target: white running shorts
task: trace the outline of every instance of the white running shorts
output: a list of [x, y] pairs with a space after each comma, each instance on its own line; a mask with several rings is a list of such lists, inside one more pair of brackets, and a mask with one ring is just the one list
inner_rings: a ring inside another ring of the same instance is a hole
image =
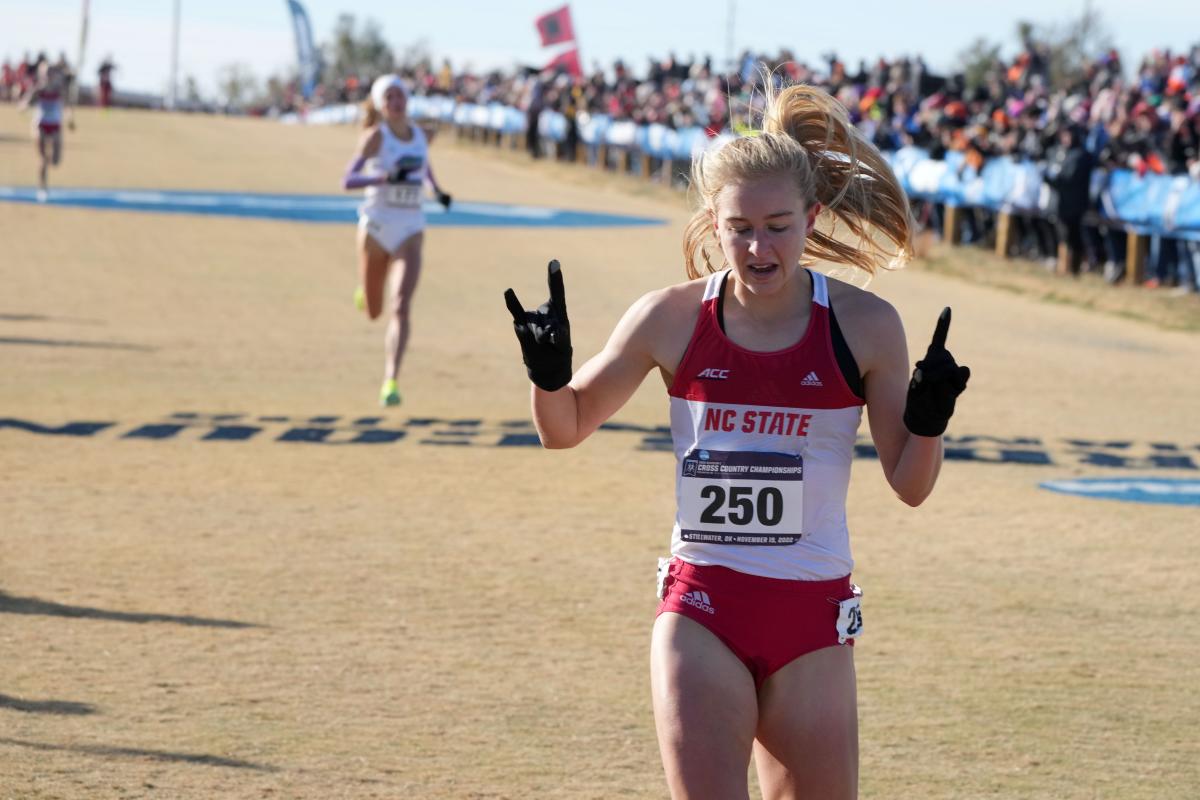
[[359, 213], [359, 230], [365, 232], [390, 254], [394, 254], [400, 246], [412, 235], [423, 231], [425, 224], [424, 212], [419, 209], [375, 209]]

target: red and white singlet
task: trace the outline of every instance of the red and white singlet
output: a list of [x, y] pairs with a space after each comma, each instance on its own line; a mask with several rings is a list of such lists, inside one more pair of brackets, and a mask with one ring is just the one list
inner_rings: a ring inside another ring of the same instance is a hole
[[38, 92], [34, 109], [33, 124], [35, 128], [45, 133], [54, 133], [60, 129], [63, 116], [63, 101], [62, 94], [56, 89], [43, 89]]
[[853, 568], [846, 517], [846, 499], [855, 440], [864, 402], [847, 385], [833, 347], [826, 276], [812, 271], [813, 297], [809, 326], [798, 343], [774, 352], [753, 352], [732, 342], [721, 328], [718, 317], [721, 288], [729, 269], [709, 277], [694, 333], [669, 389], [671, 428], [677, 463], [677, 515], [672, 537], [671, 556], [698, 566], [718, 565], [757, 576], [796, 580], [825, 580], [849, 575]]

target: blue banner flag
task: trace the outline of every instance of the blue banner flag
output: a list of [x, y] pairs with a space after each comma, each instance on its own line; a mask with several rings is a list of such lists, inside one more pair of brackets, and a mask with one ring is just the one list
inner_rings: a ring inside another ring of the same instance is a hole
[[302, 95], [306, 100], [310, 99], [320, 73], [320, 56], [313, 42], [311, 24], [307, 12], [297, 0], [286, 0], [291, 16], [295, 36]]

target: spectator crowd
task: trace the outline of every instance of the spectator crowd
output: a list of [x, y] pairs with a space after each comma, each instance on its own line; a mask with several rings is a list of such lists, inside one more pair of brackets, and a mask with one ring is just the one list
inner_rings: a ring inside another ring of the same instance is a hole
[[68, 95], [77, 96], [80, 102], [94, 103], [101, 107], [109, 107], [113, 102], [113, 72], [117, 69], [110, 56], [106, 57], [97, 68], [97, 79], [94, 92], [76, 85], [77, 76], [65, 53], [61, 52], [56, 62], [51, 60], [45, 51], [39, 51], [35, 56], [28, 52], [15, 61], [5, 58], [0, 64], [0, 102], [17, 102], [34, 88], [43, 64], [48, 64], [64, 77]]
[[[1119, 223], [1100, 214], [1101, 194], [1094, 173], [1121, 168], [1144, 174], [1186, 176], [1200, 182], [1200, 43], [1185, 53], [1152, 51], [1129, 72], [1114, 49], [1081, 65], [1072, 78], [1054, 80], [1051, 48], [1027, 38], [1020, 52], [1009, 61], [997, 61], [971, 77], [934, 75], [919, 56], [849, 66], [832, 53], [812, 67], [785, 51], [772, 55], [744, 53], [737, 69], [724, 73], [714, 70], [711, 58], [651, 60], [639, 78], [622, 61], [582, 76], [528, 69], [512, 73], [455, 73], [447, 62], [436, 70], [426, 63], [402, 71], [417, 94], [453, 96], [458, 102], [515, 106], [527, 114], [531, 154], [539, 155], [537, 118], [544, 110], [559, 111], [568, 121], [566, 146], [559, 151], [564, 158], [574, 158], [575, 121], [586, 113], [677, 128], [702, 127], [711, 135], [738, 129], [760, 110], [764, 64], [774, 79], [816, 84], [838, 98], [863, 134], [885, 152], [915, 146], [939, 160], [956, 151], [963, 168], [980, 169], [986, 160], [1001, 157], [1034, 162], [1047, 178], [1040, 213], [1016, 215], [1014, 237], [1018, 253], [1055, 265], [1060, 243], [1068, 244], [1070, 272], [1102, 271], [1111, 282], [1124, 276], [1126, 237]], [[1195, 292], [1200, 284], [1200, 242], [1156, 236], [1151, 241], [1148, 284]], [[975, 207], [963, 216], [965, 242], [991, 243], [995, 234], [995, 213]], [[917, 203], [917, 213], [930, 228], [940, 233], [943, 208], [936, 203]]]
[[[1129, 70], [1114, 49], [1057, 75], [1051, 48], [1026, 36], [1016, 57], [985, 63], [971, 74], [935, 75], [919, 56], [849, 65], [832, 53], [810, 66], [785, 50], [772, 55], [746, 52], [731, 71], [715, 70], [712, 57], [650, 59], [639, 75], [622, 61], [574, 77], [561, 70], [455, 71], [447, 60], [436, 66], [429, 60], [399, 69], [417, 95], [445, 95], [463, 103], [498, 103], [520, 109], [526, 116], [529, 153], [542, 156], [537, 120], [544, 111], [560, 112], [567, 122], [566, 144], [557, 151], [561, 158], [574, 159], [579, 123], [587, 114], [679, 129], [701, 127], [711, 136], [743, 127], [761, 109], [763, 79], [816, 84], [840, 100], [865, 136], [886, 152], [916, 146], [938, 160], [955, 151], [960, 167], [979, 169], [988, 158], [1009, 158], [1036, 163], [1046, 176], [1046, 199], [1039, 212], [1016, 217], [1016, 250], [1050, 264], [1062, 242], [1069, 245], [1071, 271], [1098, 270], [1114, 281], [1123, 275], [1125, 238], [1118, 224], [1098, 213], [1101, 199], [1093, 173], [1122, 168], [1145, 174], [1200, 177], [1200, 43], [1185, 53], [1154, 50]], [[1157, 236], [1151, 242], [1149, 283], [1194, 291], [1200, 281], [1200, 242]], [[362, 75], [318, 85], [311, 103], [315, 105], [362, 101], [374, 75]], [[963, 216], [963, 240], [989, 243], [995, 234], [995, 214], [976, 207]], [[3, 99], [14, 99], [36, 72], [37, 59], [3, 65]], [[273, 81], [273, 111], [295, 111], [302, 103], [295, 81]], [[943, 208], [937, 203], [917, 203], [916, 213], [932, 230], [940, 232]]]
[[65, 77], [69, 89], [75, 80], [75, 75], [66, 57], [66, 53], [61, 53], [57, 61], [53, 63], [44, 51], [34, 56], [27, 51], [22, 58], [14, 62], [6, 58], [0, 65], [0, 102], [16, 102], [33, 88], [43, 64], [50, 64]]

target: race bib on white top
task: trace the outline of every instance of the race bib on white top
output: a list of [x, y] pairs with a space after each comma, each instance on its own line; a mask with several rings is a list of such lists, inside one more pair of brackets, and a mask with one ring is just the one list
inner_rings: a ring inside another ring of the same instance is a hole
[[389, 206], [413, 208], [420, 206], [422, 185], [420, 183], [408, 184], [392, 184], [381, 187], [383, 202]]
[[778, 453], [726, 451], [697, 449], [688, 453], [681, 462], [681, 472], [678, 522], [682, 541], [723, 545], [784, 546], [797, 543], [803, 537], [803, 461], [801, 456]]

